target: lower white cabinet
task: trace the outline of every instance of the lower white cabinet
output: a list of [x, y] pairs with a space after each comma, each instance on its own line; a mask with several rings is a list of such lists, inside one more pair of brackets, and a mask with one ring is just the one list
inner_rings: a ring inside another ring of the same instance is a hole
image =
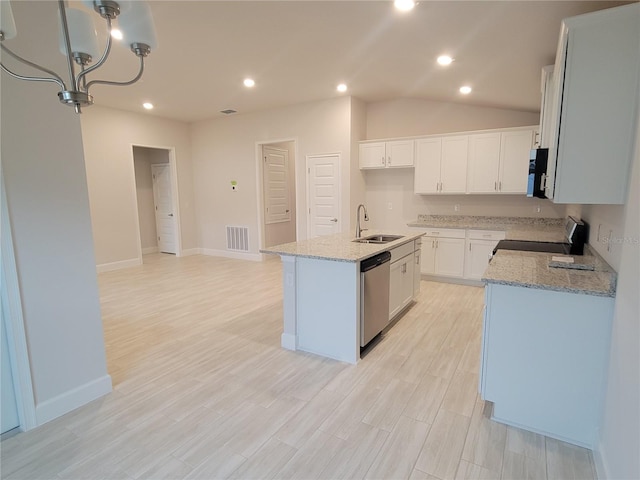
[[505, 238], [505, 233], [501, 231], [468, 230], [467, 235], [467, 246], [465, 254], [464, 269], [464, 277], [469, 279], [480, 280], [489, 263], [493, 250], [498, 242]]
[[[402, 245], [391, 250], [390, 280], [389, 303], [389, 322], [408, 305], [415, 297], [419, 291], [419, 284], [420, 240]], [[416, 286], [416, 270], [418, 277]]]
[[597, 445], [603, 391], [609, 352], [610, 334], [614, 305], [614, 298], [489, 283], [485, 289], [485, 308], [480, 375], [480, 391], [482, 399], [494, 402], [492, 419], [589, 448]]
[[429, 229], [422, 240], [422, 246], [421, 273], [431, 275], [437, 275], [455, 277], [462, 277], [464, 272], [465, 244], [465, 230], [449, 229]]

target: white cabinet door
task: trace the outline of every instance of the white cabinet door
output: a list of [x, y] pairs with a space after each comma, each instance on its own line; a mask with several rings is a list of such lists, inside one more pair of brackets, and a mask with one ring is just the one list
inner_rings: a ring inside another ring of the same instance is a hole
[[389, 301], [389, 321], [402, 309], [403, 293], [403, 263], [401, 259], [391, 264], [390, 269], [390, 278]]
[[414, 271], [413, 290], [413, 299], [415, 300], [420, 293], [421, 271], [421, 250], [419, 247], [414, 253], [414, 263], [413, 267]]
[[626, 200], [630, 166], [634, 157], [635, 122], [639, 95], [640, 57], [637, 50], [640, 43], [640, 3], [633, 4], [564, 19], [555, 67], [555, 105], [560, 115], [555, 132], [559, 141], [551, 144], [549, 155], [547, 196], [557, 203], [594, 204], [624, 204]]
[[414, 162], [415, 144], [414, 140], [400, 140], [396, 141], [386, 142], [386, 167], [414, 167]]
[[470, 135], [469, 142], [468, 187], [467, 191], [470, 193], [496, 193], [498, 189], [499, 166], [500, 154], [500, 141], [501, 137], [500, 133], [488, 133], [484, 134]]
[[438, 238], [436, 241], [435, 268], [435, 274], [439, 275], [457, 277], [462, 277], [464, 272], [465, 240], [454, 238]]
[[436, 193], [439, 191], [441, 152], [442, 148], [442, 138], [429, 138], [427, 139], [421, 139], [416, 141], [416, 156], [414, 186], [414, 192], [417, 194], [423, 194]]
[[414, 252], [391, 264], [390, 271], [390, 287], [389, 316], [389, 320], [393, 319], [400, 311], [412, 301], [414, 289]]
[[468, 247], [465, 260], [465, 278], [480, 280], [487, 267], [494, 248], [497, 243], [496, 241], [488, 240], [484, 240], [468, 239]]
[[442, 151], [440, 169], [440, 193], [466, 193], [467, 181], [467, 168], [469, 137], [465, 135], [461, 136], [444, 137], [442, 140]]
[[519, 131], [505, 132], [501, 133], [500, 158], [500, 171], [498, 189], [501, 193], [519, 194], [527, 192], [528, 173], [530, 152], [533, 144], [534, 135], [534, 131], [528, 130]]
[[361, 169], [368, 168], [384, 168], [386, 164], [385, 142], [374, 142], [372, 143], [363, 143], [359, 145], [359, 165]]
[[421, 252], [421, 274], [432, 275], [435, 273], [435, 263], [436, 247], [435, 249], [436, 238], [432, 237], [425, 237], [422, 239]]

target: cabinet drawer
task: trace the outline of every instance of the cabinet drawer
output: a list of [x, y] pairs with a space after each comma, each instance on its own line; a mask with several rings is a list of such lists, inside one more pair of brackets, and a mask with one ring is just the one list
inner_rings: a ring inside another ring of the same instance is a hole
[[465, 229], [435, 229], [429, 228], [425, 230], [425, 236], [432, 237], [430, 236], [437, 237], [456, 238], [460, 238], [465, 239]]
[[390, 251], [391, 255], [391, 263], [393, 263], [400, 259], [410, 254], [413, 254], [415, 246], [413, 241], [399, 246], [395, 248]]
[[468, 239], [487, 240], [494, 240], [498, 241], [505, 238], [505, 231], [475, 230], [468, 230]]

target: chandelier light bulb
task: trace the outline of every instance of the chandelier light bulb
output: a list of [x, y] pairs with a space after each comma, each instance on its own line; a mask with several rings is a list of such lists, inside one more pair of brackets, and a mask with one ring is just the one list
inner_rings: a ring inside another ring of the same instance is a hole
[[116, 39], [117, 40], [121, 40], [123, 39], [123, 35], [121, 31], [118, 29], [112, 29], [111, 34], [112, 38]]
[[12, 11], [11, 5], [9, 1], [0, 1], [0, 31], [2, 34], [4, 39], [11, 39], [16, 37], [17, 33], [14, 17]]
[[[79, 53], [91, 56], [94, 60], [100, 56], [100, 50], [98, 46], [97, 33], [91, 15], [86, 11], [73, 8], [66, 8], [67, 20], [71, 50], [74, 53]], [[59, 19], [59, 48], [62, 54], [67, 55], [64, 32]]]

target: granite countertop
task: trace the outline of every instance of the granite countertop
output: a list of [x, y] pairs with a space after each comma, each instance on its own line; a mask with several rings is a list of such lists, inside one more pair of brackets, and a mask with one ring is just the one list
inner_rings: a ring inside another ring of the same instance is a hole
[[558, 265], [551, 258], [559, 256], [554, 254], [535, 252], [500, 250], [494, 255], [482, 278], [484, 282], [491, 283], [516, 286], [607, 297], [615, 297], [616, 283], [616, 273], [601, 257], [588, 246], [585, 246], [585, 256], [574, 256], [575, 264], [562, 265], [565, 268], [557, 268], [549, 265]]
[[387, 251], [421, 237], [424, 233], [412, 231], [387, 231], [367, 230], [364, 236], [383, 234], [403, 235], [403, 238], [384, 244], [370, 244], [353, 242], [355, 236], [352, 232], [318, 237], [312, 239], [278, 245], [260, 250], [261, 253], [274, 254], [348, 262], [358, 262], [382, 252]]
[[566, 242], [564, 226], [565, 218], [543, 218], [509, 217], [474, 216], [460, 215], [419, 215], [417, 221], [407, 224], [411, 227], [434, 228], [449, 228], [505, 231], [507, 240], [524, 240], [546, 242]]

